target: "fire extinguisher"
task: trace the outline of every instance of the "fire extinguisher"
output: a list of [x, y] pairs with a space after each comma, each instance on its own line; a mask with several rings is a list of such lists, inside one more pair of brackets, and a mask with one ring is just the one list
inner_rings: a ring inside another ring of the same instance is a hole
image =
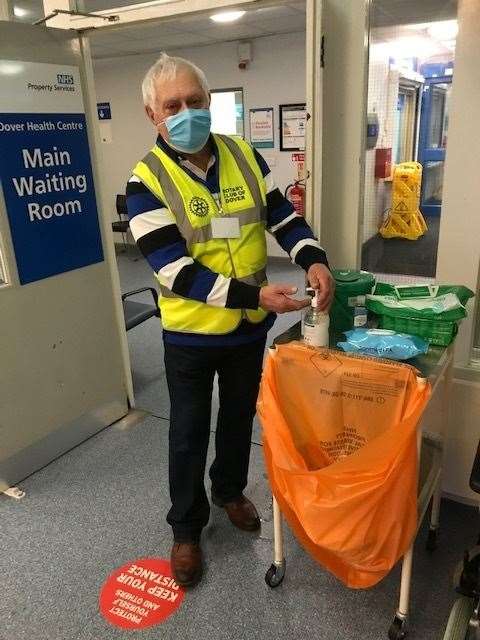
[[285, 191], [285, 196], [292, 204], [296, 212], [300, 215], [305, 216], [305, 182], [300, 180], [301, 181], [296, 181], [292, 184], [288, 185]]

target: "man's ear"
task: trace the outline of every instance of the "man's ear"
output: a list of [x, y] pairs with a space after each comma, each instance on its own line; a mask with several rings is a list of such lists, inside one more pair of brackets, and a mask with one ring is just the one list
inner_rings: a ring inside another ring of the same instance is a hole
[[154, 126], [156, 126], [154, 113], [151, 107], [147, 105], [145, 105], [145, 111], [147, 115], [147, 116]]

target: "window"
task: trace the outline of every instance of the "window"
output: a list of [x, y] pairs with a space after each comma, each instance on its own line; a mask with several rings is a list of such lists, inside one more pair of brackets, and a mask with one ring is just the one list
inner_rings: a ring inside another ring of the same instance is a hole
[[396, 164], [413, 161], [416, 155], [415, 144], [417, 125], [418, 87], [408, 85], [400, 83], [394, 122], [394, 130], [392, 156], [393, 162]]
[[227, 89], [211, 90], [211, 103], [210, 108], [212, 120], [212, 131], [215, 133], [244, 136], [244, 118], [243, 89], [238, 88]]
[[[378, 114], [379, 132], [376, 149], [366, 149], [363, 214], [362, 268], [377, 274], [382, 280], [400, 282], [400, 278], [416, 281], [434, 280], [436, 276], [437, 250], [440, 231], [444, 164], [448, 137], [449, 114], [455, 54], [455, 35], [444, 41], [446, 20], [450, 31], [456, 31], [456, 3], [451, 3], [446, 16], [436, 2], [400, 2], [396, 0], [371, 0], [371, 10], [367, 112]], [[408, 205], [404, 202], [394, 204], [394, 193], [401, 193], [399, 173], [391, 175], [390, 166], [416, 162], [422, 166], [422, 176], [412, 188]]]
[[443, 180], [444, 161], [426, 161], [423, 166], [423, 177], [422, 181], [423, 191], [423, 203], [429, 205], [435, 204], [440, 206], [442, 202]]
[[431, 108], [432, 112], [430, 120], [428, 135], [428, 146], [432, 149], [440, 149], [446, 147], [448, 131], [448, 123], [449, 107], [451, 95], [452, 85], [441, 83], [432, 86]]

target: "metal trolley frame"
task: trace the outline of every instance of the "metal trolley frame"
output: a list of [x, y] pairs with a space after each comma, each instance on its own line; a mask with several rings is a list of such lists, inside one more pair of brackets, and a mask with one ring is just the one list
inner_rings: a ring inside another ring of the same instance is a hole
[[[430, 501], [432, 505], [428, 537], [426, 545], [427, 550], [433, 552], [437, 545], [437, 534], [439, 523], [445, 445], [449, 426], [449, 411], [452, 380], [453, 358], [453, 344], [448, 347], [431, 347], [427, 354], [410, 361], [432, 385], [432, 393], [426, 409], [441, 392], [441, 423], [438, 430], [433, 433], [426, 432], [422, 423], [418, 431], [418, 452], [420, 463], [418, 498], [418, 520], [417, 533], [427, 512]], [[398, 607], [388, 632], [388, 639], [393, 640], [401, 640], [407, 636], [411, 584], [414, 540], [403, 558]], [[279, 586], [285, 577], [286, 569], [283, 535], [283, 517], [277, 500], [273, 496], [274, 552], [273, 562], [265, 576], [266, 583], [272, 588]], [[274, 345], [283, 344], [300, 338], [300, 322], [275, 339]], [[336, 344], [335, 336], [331, 336], [331, 346]]]

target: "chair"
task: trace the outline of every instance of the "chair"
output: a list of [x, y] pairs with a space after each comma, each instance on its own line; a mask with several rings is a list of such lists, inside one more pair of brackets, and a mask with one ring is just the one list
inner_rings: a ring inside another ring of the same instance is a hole
[[127, 208], [126, 203], [126, 196], [122, 194], [116, 194], [116, 209], [119, 219], [119, 220], [111, 223], [112, 231], [121, 233], [125, 252], [127, 251], [127, 245], [126, 236], [128, 232], [129, 228], [129, 222], [128, 218], [123, 220], [122, 216], [128, 216]]
[[[122, 301], [124, 310], [125, 326], [127, 331], [137, 326], [152, 317], [160, 317], [160, 311], [158, 305], [158, 295], [156, 290], [152, 287], [145, 287], [122, 294]], [[150, 304], [128, 300], [128, 298], [135, 295], [146, 291], [150, 291], [154, 301], [154, 306], [150, 305]]]

